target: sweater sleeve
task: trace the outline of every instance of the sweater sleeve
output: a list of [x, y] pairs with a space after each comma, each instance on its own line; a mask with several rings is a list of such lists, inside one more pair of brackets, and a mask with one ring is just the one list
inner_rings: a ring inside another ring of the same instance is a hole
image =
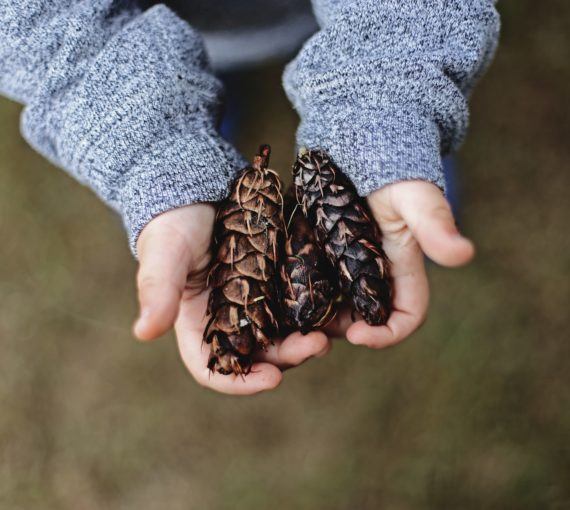
[[468, 124], [467, 99], [471, 89], [491, 60], [498, 41], [499, 18], [492, 0], [312, 0], [321, 30], [309, 40], [294, 61], [287, 66], [284, 76], [285, 90], [302, 118], [296, 138], [299, 145], [325, 148], [353, 180], [360, 194], [365, 195], [387, 184], [404, 180], [419, 179], [433, 182], [443, 189], [444, 185], [441, 157], [460, 145]]
[[92, 189], [108, 204], [122, 214], [133, 251], [139, 233], [152, 218], [167, 210], [196, 202], [219, 200], [226, 195], [229, 181], [243, 164], [241, 156], [218, 136], [215, 128], [219, 109], [221, 85], [209, 72], [202, 41], [193, 29], [162, 4], [143, 11], [134, 3], [121, 0], [0, 0], [0, 92], [25, 105], [21, 120], [21, 130], [27, 141], [38, 151]]

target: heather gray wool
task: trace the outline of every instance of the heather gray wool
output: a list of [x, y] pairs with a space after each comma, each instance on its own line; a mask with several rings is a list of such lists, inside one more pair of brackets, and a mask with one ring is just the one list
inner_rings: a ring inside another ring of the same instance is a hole
[[[155, 215], [188, 204], [223, 199], [236, 172], [245, 164], [243, 157], [217, 134], [222, 91], [220, 82], [211, 72], [201, 35], [167, 6], [115, 0], [0, 0], [0, 92], [25, 105], [20, 125], [24, 137], [38, 151], [92, 189], [123, 216], [133, 251], [140, 231]], [[490, 61], [498, 40], [499, 19], [492, 0], [312, 0], [320, 28], [284, 72], [285, 88], [302, 119], [297, 138], [299, 145], [325, 148], [355, 183], [362, 196], [386, 184], [409, 179], [424, 179], [443, 187], [441, 156], [460, 145], [468, 122], [467, 98], [473, 85]], [[215, 9], [210, 30], [220, 39], [225, 32], [216, 29]], [[224, 4], [235, 6], [237, 0], [219, 0], [219, 8], [225, 12]], [[271, 0], [264, 0], [264, 14], [271, 13]], [[284, 0], [276, 0], [282, 13]]]

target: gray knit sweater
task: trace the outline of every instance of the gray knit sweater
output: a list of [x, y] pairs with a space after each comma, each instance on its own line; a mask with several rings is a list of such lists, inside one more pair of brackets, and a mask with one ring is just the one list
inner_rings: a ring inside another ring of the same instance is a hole
[[[133, 249], [139, 232], [155, 216], [170, 209], [197, 202], [220, 200], [227, 192], [229, 182], [245, 161], [217, 132], [221, 86], [210, 70], [201, 35], [167, 6], [117, 0], [0, 0], [0, 92], [25, 105], [21, 123], [22, 134], [35, 149], [93, 189], [103, 200], [122, 214]], [[284, 73], [285, 90], [302, 118], [298, 134], [298, 144], [327, 149], [364, 195], [386, 184], [406, 179], [424, 179], [443, 186], [441, 156], [458, 146], [464, 136], [468, 119], [467, 96], [491, 59], [498, 37], [499, 21], [493, 0], [312, 0], [320, 29], [306, 44]], [[225, 12], [224, 4], [237, 4], [237, 0], [210, 0]], [[271, 0], [264, 0], [264, 14], [271, 13]], [[286, 2], [276, 0], [281, 10]]]

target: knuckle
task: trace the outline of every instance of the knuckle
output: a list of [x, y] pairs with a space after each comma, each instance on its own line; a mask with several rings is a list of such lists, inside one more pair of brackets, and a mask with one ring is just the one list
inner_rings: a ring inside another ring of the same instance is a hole
[[453, 216], [450, 207], [448, 203], [444, 201], [439, 203], [432, 208], [429, 214], [430, 217], [435, 220], [444, 222], [453, 221]]
[[421, 248], [420, 248], [416, 239], [413, 234], [409, 229], [405, 228], [397, 236], [393, 236], [389, 239], [401, 250], [406, 250], [410, 252], [410, 253], [421, 252]]
[[178, 284], [173, 280], [166, 277], [162, 278], [152, 273], [142, 272], [137, 277], [137, 286], [140, 294], [143, 293], [147, 294], [159, 290], [162, 292], [167, 292], [170, 294], [177, 292], [182, 295], [182, 289], [180, 289]]
[[145, 276], [137, 279], [137, 285], [139, 298], [144, 296], [146, 298], [151, 298], [155, 295], [158, 288], [162, 286], [162, 283], [158, 279], [153, 276]]
[[418, 215], [414, 230], [419, 233], [430, 233], [433, 229], [446, 224], [454, 224], [454, 219], [449, 207], [446, 203], [436, 205], [430, 209], [427, 213]]
[[155, 287], [158, 283], [157, 278], [153, 275], [140, 271], [137, 277], [137, 283], [139, 287], [140, 288]]

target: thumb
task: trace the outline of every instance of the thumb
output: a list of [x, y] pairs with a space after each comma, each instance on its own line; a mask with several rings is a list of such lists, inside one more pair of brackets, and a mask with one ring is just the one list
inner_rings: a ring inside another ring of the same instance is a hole
[[179, 312], [180, 300], [185, 287], [191, 256], [190, 249], [183, 237], [174, 235], [168, 230], [155, 230], [150, 232], [143, 239], [139, 240], [138, 249], [140, 265], [137, 277], [138, 295], [140, 306], [140, 315], [133, 328], [134, 335], [141, 340], [152, 340], [162, 335], [172, 328]]
[[449, 204], [439, 189], [431, 183], [415, 182], [412, 192], [405, 195], [399, 203], [400, 213], [415, 238], [426, 255], [435, 262], [443, 266], [454, 267], [465, 265], [473, 258], [475, 251], [473, 243], [459, 233]]

